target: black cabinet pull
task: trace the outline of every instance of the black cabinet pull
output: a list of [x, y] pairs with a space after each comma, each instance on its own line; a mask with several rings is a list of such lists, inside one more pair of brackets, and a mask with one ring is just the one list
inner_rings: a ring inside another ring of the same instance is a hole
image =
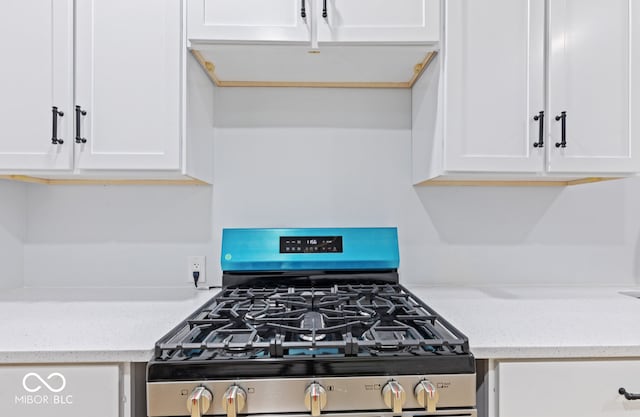
[[52, 144], [56, 145], [60, 145], [64, 143], [64, 141], [63, 140], [58, 138], [57, 136], [58, 124], [58, 116], [63, 117], [64, 113], [63, 112], [58, 110], [58, 107], [54, 106], [52, 108], [52, 139], [51, 137]]
[[323, 0], [323, 7], [322, 16], [323, 18], [327, 18], [328, 15], [327, 10], [327, 0]]
[[627, 392], [625, 388], [619, 388], [618, 393], [619, 391], [619, 394], [624, 396], [627, 400], [640, 400], [640, 394], [634, 394]]
[[301, 0], [301, 18], [306, 18], [306, 11], [305, 0]]
[[540, 111], [538, 115], [534, 116], [533, 119], [535, 121], [539, 121], [539, 137], [538, 142], [534, 142], [533, 145], [534, 148], [543, 148], [544, 146], [544, 111]]
[[86, 111], [81, 109], [81, 106], [77, 105], [75, 106], [76, 120], [76, 131], [75, 142], [79, 144], [83, 144], [87, 142], [86, 138], [83, 138], [81, 134], [81, 117], [86, 115], [87, 113]]
[[566, 111], [562, 111], [560, 115], [555, 117], [556, 122], [562, 120], [561, 125], [561, 142], [555, 144], [556, 149], [557, 148], [566, 148]]

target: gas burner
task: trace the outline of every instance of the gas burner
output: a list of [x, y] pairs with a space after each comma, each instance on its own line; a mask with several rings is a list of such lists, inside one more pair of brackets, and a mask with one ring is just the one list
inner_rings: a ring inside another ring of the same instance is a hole
[[300, 327], [310, 332], [310, 333], [299, 334], [299, 339], [310, 342], [323, 340], [326, 338], [326, 334], [320, 333], [316, 333], [317, 329], [318, 330], [324, 329], [324, 318], [322, 314], [316, 311], [312, 311], [304, 313], [302, 323], [301, 321]]
[[363, 296], [357, 300], [357, 305], [360, 310], [370, 315], [374, 318], [379, 318], [383, 320], [393, 318], [396, 311], [396, 305], [393, 299], [389, 298], [385, 298], [379, 295], [373, 296]]
[[381, 341], [386, 344], [382, 347], [396, 347], [397, 343], [402, 343], [406, 338], [406, 332], [402, 331], [381, 331], [379, 332], [372, 329], [365, 331], [363, 335], [363, 340], [370, 341]]
[[[261, 341], [259, 335], [254, 332], [248, 333], [233, 333], [224, 337], [226, 332], [222, 331], [210, 342], [214, 343], [218, 342], [224, 344], [224, 350], [228, 352], [245, 352], [253, 349], [253, 345]], [[221, 340], [216, 340], [220, 338], [224, 338]]]
[[369, 329], [363, 333], [362, 339], [370, 344], [370, 349], [373, 353], [382, 351], [387, 352], [409, 352], [415, 348], [415, 342], [421, 340], [421, 335], [412, 327], [396, 323], [395, 325], [389, 326], [382, 325], [378, 322]]
[[245, 320], [250, 323], [255, 323], [260, 319], [266, 317], [269, 312], [271, 312], [278, 307], [269, 303], [265, 301], [257, 301], [251, 302], [249, 301], [245, 303], [244, 310], [248, 310], [244, 315]]

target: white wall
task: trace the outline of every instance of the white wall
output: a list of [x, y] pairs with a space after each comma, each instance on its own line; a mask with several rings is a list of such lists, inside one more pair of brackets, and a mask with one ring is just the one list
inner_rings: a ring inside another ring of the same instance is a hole
[[23, 286], [23, 246], [26, 236], [26, 221], [27, 217], [26, 212], [27, 207], [26, 188], [24, 184], [0, 180], [0, 288], [15, 288]]
[[185, 276], [188, 255], [202, 255], [210, 251], [212, 238], [211, 207], [211, 186], [48, 186], [33, 184], [28, 188], [28, 230], [25, 248], [25, 285], [29, 287], [38, 286], [169, 286], [184, 285], [179, 279]]
[[640, 178], [563, 188], [413, 187], [411, 181], [410, 97], [407, 91], [260, 89], [219, 89], [217, 100], [214, 186], [164, 187], [137, 186], [115, 187], [28, 186], [28, 230], [25, 249], [25, 283], [29, 286], [179, 286], [183, 284], [187, 255], [208, 255], [207, 275], [219, 279], [220, 236], [222, 227], [399, 226], [401, 253], [401, 279], [403, 283], [459, 284], [534, 283], [557, 284], [640, 284]]
[[439, 282], [491, 283], [600, 284], [640, 284], [640, 250], [638, 244], [640, 224], [640, 179], [635, 178], [564, 188], [423, 188], [416, 191], [427, 215], [413, 233], [421, 237], [405, 247], [405, 257], [418, 260], [420, 255], [429, 254], [426, 268], [428, 276], [437, 276]]

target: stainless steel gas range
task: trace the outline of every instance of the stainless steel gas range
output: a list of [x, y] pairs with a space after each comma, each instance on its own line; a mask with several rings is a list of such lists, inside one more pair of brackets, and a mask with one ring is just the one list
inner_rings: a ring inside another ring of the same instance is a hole
[[148, 416], [258, 415], [372, 417], [437, 415], [476, 417], [476, 391], [475, 362], [464, 335], [399, 283], [397, 269], [400, 261], [396, 228], [340, 228], [336, 229], [224, 229], [222, 246], [223, 289], [206, 304], [157, 342], [154, 357], [147, 367]]

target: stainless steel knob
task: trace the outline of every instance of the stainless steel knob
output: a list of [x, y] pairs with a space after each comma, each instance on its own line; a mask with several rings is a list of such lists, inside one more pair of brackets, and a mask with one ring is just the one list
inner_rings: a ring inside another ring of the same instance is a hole
[[231, 385], [226, 391], [223, 396], [222, 402], [222, 406], [228, 417], [236, 417], [238, 413], [244, 409], [246, 402], [246, 392], [240, 387], [236, 385]]
[[415, 386], [414, 393], [417, 401], [427, 412], [432, 413], [436, 411], [437, 402], [439, 401], [439, 393], [436, 388], [434, 384], [427, 380], [423, 380]]
[[191, 413], [191, 417], [201, 417], [209, 410], [211, 403], [213, 399], [213, 394], [209, 390], [201, 386], [194, 389], [189, 396], [187, 402], [187, 410]]
[[320, 416], [322, 409], [326, 406], [327, 400], [327, 394], [325, 389], [318, 383], [311, 383], [307, 388], [305, 392], [305, 397], [304, 401], [307, 408], [311, 413], [311, 416]]
[[394, 381], [390, 381], [382, 388], [382, 394], [384, 402], [392, 411], [394, 413], [402, 413], [402, 406], [404, 405], [406, 398], [406, 394], [404, 389], [398, 382]]

